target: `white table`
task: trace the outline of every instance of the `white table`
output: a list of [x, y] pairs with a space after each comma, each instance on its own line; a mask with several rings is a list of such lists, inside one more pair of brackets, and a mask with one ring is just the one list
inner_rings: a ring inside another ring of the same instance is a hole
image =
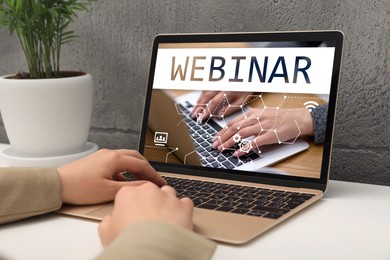
[[[390, 187], [334, 181], [330, 181], [329, 189], [324, 198], [314, 205], [249, 243], [242, 246], [219, 245], [212, 259], [355, 259], [390, 259]], [[43, 216], [37, 217], [11, 224], [0, 226], [0, 258], [11, 259], [91, 259], [102, 250], [97, 233], [98, 222], [64, 216], [53, 213]], [[0, 158], [0, 166], [7, 165]]]

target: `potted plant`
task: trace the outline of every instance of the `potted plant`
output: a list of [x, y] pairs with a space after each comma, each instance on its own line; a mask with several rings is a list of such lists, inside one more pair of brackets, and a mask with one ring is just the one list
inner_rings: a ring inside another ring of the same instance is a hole
[[17, 156], [23, 158], [44, 158], [67, 157], [74, 159], [71, 155], [81, 154], [90, 149], [96, 150], [98, 147], [90, 147], [87, 142], [92, 112], [93, 84], [91, 76], [87, 73], [74, 71], [61, 71], [60, 66], [61, 52], [63, 45], [73, 40], [77, 36], [67, 28], [74, 20], [78, 11], [88, 11], [87, 6], [92, 0], [81, 1], [77, 0], [0, 0], [0, 28], [4, 26], [8, 27], [11, 34], [16, 33], [18, 37], [27, 61], [28, 71], [0, 77], [0, 108], [6, 132], [10, 143], [9, 156]]

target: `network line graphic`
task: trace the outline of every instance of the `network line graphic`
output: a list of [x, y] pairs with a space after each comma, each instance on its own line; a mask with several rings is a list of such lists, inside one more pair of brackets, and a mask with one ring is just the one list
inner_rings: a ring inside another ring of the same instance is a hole
[[[208, 124], [210, 120], [216, 119], [222, 122], [223, 128], [215, 136], [207, 135], [203, 135], [204, 138], [209, 139], [218, 140], [221, 144], [215, 152], [222, 153], [234, 153], [242, 155], [254, 152], [258, 154], [262, 153], [261, 147], [263, 146], [262, 139], [267, 135], [268, 139], [271, 134], [275, 144], [294, 144], [298, 138], [302, 135], [302, 131], [298, 121], [292, 117], [292, 109], [285, 106], [288, 99], [297, 99], [302, 100], [302, 107], [306, 107], [311, 112], [320, 104], [314, 100], [323, 98], [318, 97], [280, 94], [280, 100], [272, 101], [269, 107], [262, 93], [256, 94], [248, 94], [241, 104], [232, 104], [229, 100], [229, 96], [227, 91], [218, 101], [213, 101], [206, 103], [199, 103], [193, 104], [194, 121], [197, 125]], [[199, 156], [199, 160], [210, 161], [209, 158], [205, 157], [198, 153], [195, 147], [195, 149], [184, 155], [183, 164], [187, 163], [189, 156]], [[175, 103], [176, 112], [184, 118], [175, 125], [187, 124], [186, 119], [187, 114], [183, 112], [183, 108], [181, 104]], [[287, 138], [283, 136], [282, 130], [287, 125], [294, 137]], [[170, 149], [166, 156], [165, 161], [168, 162], [169, 155], [179, 150], [179, 147], [166, 148]], [[238, 156], [234, 167], [237, 167], [244, 163]], [[229, 139], [222, 139], [225, 133], [228, 133]], [[263, 121], [264, 115], [267, 115], [268, 121]], [[251, 136], [247, 134], [248, 129], [251, 129]], [[233, 119], [228, 115], [236, 113]], [[196, 134], [192, 134], [194, 139], [197, 138]], [[206, 113], [208, 116], [204, 117]]]
[[[301, 134], [301, 130], [297, 121], [294, 120], [295, 126], [297, 130], [295, 138], [287, 140], [283, 140], [278, 132], [280, 128], [284, 123], [285, 119], [289, 116], [290, 109], [282, 116], [284, 117], [279, 116], [279, 111], [283, 106], [288, 96], [284, 95], [277, 106], [267, 106], [263, 98], [262, 94], [257, 95], [248, 95], [239, 107], [242, 114], [240, 124], [233, 130], [235, 133], [232, 137], [233, 142], [239, 145], [239, 151], [247, 153], [254, 149], [260, 154], [261, 152], [261, 145], [258, 141], [260, 136], [268, 132], [272, 133], [274, 134], [278, 144], [294, 144]], [[274, 111], [274, 123], [270, 126], [265, 126], [262, 122], [262, 114], [270, 110]], [[249, 125], [258, 129], [256, 134], [248, 138], [242, 138], [241, 134], [250, 121], [252, 121]], [[247, 106], [257, 100], [261, 104], [254, 107], [261, 110], [257, 113], [250, 110], [248, 112]], [[224, 133], [234, 126], [232, 125], [226, 124], [221, 134], [225, 134]], [[221, 139], [221, 135], [215, 137], [222, 143], [222, 150], [227, 149]], [[228, 100], [225, 93], [224, 97], [228, 103]], [[222, 118], [226, 118], [223, 115]]]

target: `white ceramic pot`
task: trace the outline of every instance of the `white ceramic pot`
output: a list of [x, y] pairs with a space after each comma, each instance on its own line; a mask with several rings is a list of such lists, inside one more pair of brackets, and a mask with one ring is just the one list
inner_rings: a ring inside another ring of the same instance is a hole
[[59, 156], [83, 152], [86, 148], [86, 144], [88, 136], [92, 111], [93, 89], [93, 84], [92, 77], [88, 74], [80, 76], [54, 79], [35, 79], [31, 80], [19, 79], [7, 79], [8, 76], [0, 77], [0, 110], [7, 135], [14, 153], [20, 156], [43, 157]]

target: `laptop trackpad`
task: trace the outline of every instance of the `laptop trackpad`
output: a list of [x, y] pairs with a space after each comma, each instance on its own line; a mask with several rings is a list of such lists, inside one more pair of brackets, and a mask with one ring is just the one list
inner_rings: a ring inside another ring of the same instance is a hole
[[[105, 216], [112, 213], [113, 209], [113, 204], [111, 203], [107, 204], [106, 204], [100, 208], [92, 211], [87, 214], [87, 215], [96, 219], [103, 219], [104, 217]], [[203, 213], [204, 211], [195, 209], [193, 215], [194, 217], [199, 214]]]
[[271, 227], [276, 221], [269, 219], [229, 213], [218, 211], [195, 209], [193, 221], [194, 221], [194, 231], [211, 239], [223, 242], [235, 244], [241, 244], [245, 243]]
[[[271, 227], [275, 221], [268, 219], [251, 217], [237, 214], [231, 214], [219, 211], [206, 210], [195, 208], [193, 215], [194, 231], [209, 238], [223, 242], [237, 244], [241, 244], [246, 242]], [[90, 217], [101, 220], [105, 216], [112, 213], [113, 208], [113, 204], [111, 203], [105, 205], [98, 209], [92, 211], [87, 214]]]
[[109, 203], [111, 204], [107, 204], [98, 209], [88, 213], [87, 215], [94, 218], [102, 220], [105, 216], [112, 213], [113, 209], [113, 203]]

